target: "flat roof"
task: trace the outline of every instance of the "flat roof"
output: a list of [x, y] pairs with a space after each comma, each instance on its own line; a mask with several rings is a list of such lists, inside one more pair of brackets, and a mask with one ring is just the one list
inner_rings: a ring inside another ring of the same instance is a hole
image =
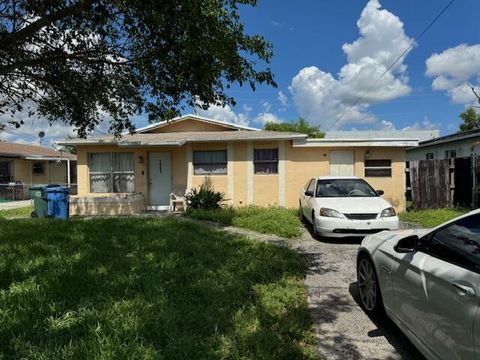
[[437, 138], [425, 141], [420, 142], [416, 148], [421, 148], [434, 146], [442, 144], [465, 140], [470, 139], [480, 138], [480, 129], [475, 129], [462, 132], [458, 132], [441, 137], [437, 137]]

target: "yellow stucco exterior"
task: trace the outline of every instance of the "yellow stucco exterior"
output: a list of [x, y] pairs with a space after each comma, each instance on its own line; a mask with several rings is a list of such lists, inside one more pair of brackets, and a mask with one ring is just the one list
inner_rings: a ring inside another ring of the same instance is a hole
[[62, 184], [67, 183], [67, 161], [62, 161], [58, 162], [54, 160], [37, 160], [43, 164], [43, 174], [35, 174], [32, 170], [34, 160], [21, 159], [17, 158], [11, 160], [12, 164], [12, 175], [13, 181], [20, 182], [26, 184], [38, 184], [55, 183]]
[[[298, 206], [299, 193], [304, 184], [312, 177], [330, 175], [330, 155], [332, 151], [345, 150], [354, 151], [354, 175], [363, 178], [376, 189], [385, 190], [384, 198], [399, 211], [405, 210], [405, 147], [354, 147], [350, 144], [330, 148], [324, 146], [299, 147], [294, 145], [291, 139], [279, 141], [246, 141], [190, 143], [175, 147], [150, 146], [146, 147], [127, 147], [123, 148], [113, 145], [77, 145], [77, 158], [78, 196], [103, 196], [107, 194], [94, 194], [90, 193], [89, 153], [104, 152], [130, 152], [134, 154], [135, 167], [134, 192], [143, 194], [145, 199], [145, 207], [149, 205], [149, 184], [152, 180], [149, 176], [149, 154], [153, 152], [171, 152], [172, 165], [171, 169], [172, 183], [170, 191], [180, 195], [200, 186], [205, 181], [205, 175], [194, 175], [192, 154], [196, 151], [213, 150], [226, 150], [228, 154], [227, 175], [209, 175], [215, 189], [224, 193], [230, 204], [236, 206], [257, 205], [261, 206], [278, 205], [293, 208]], [[253, 153], [256, 148], [261, 149], [275, 148], [279, 150], [278, 174], [254, 174]], [[366, 158], [371, 159], [391, 159], [391, 176], [366, 178], [364, 166]], [[187, 131], [194, 131], [210, 124], [183, 121], [176, 124], [172, 124], [170, 130]]]

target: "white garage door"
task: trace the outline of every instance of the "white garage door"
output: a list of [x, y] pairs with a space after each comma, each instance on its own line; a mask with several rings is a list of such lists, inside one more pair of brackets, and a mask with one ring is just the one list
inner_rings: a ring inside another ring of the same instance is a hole
[[330, 151], [330, 176], [354, 176], [354, 151]]

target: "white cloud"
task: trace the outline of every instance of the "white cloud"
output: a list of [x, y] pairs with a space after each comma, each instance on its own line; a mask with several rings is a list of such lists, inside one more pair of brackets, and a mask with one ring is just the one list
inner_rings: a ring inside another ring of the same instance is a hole
[[272, 106], [268, 101], [264, 100], [260, 101], [260, 103], [263, 107], [265, 112], [269, 112], [271, 110]]
[[433, 78], [432, 85], [433, 89], [439, 91], [446, 91], [452, 102], [462, 104], [470, 104], [475, 102], [476, 98], [466, 82], [471, 83], [480, 93], [480, 44], [472, 45], [462, 44], [455, 47], [447, 49], [441, 53], [436, 53], [430, 56], [426, 61], [426, 75]]
[[[207, 110], [202, 109], [201, 107], [197, 107], [197, 113], [201, 116], [207, 117], [222, 121], [229, 122], [245, 126], [249, 125], [249, 118], [248, 114], [244, 113], [236, 113], [228, 104], [224, 107], [217, 105], [210, 105]], [[198, 102], [198, 105], [201, 106], [201, 102]]]
[[268, 122], [269, 123], [279, 123], [284, 121], [281, 119], [275, 114], [268, 112], [262, 112], [264, 113], [259, 113], [255, 119], [258, 122], [264, 125]]
[[[378, 0], [370, 0], [362, 12], [357, 24], [361, 36], [353, 42], [344, 44], [342, 48], [347, 57], [348, 63], [341, 68], [337, 77], [314, 66], [303, 68], [292, 80], [290, 90], [294, 104], [302, 117], [326, 130], [338, 128], [347, 123], [378, 123], [378, 119], [372, 114], [367, 111], [370, 104], [391, 100], [408, 94], [411, 90], [408, 84], [408, 77], [406, 73], [406, 66], [403, 62], [406, 55], [389, 71], [386, 70], [413, 41], [405, 33], [403, 23], [398, 17], [382, 8]], [[374, 84], [375, 80], [384, 73], [383, 77]], [[343, 114], [341, 121], [335, 120]]]
[[244, 112], [250, 112], [254, 109], [250, 106], [245, 104], [244, 103], [243, 108], [242, 106]]
[[440, 125], [439, 123], [435, 123], [429, 120], [426, 116], [423, 121], [418, 121], [413, 124], [402, 129], [403, 130], [430, 130], [439, 129]]
[[287, 95], [286, 95], [281, 91], [279, 91], [278, 94], [278, 99], [281, 105], [281, 106], [285, 107], [288, 106], [288, 99]]

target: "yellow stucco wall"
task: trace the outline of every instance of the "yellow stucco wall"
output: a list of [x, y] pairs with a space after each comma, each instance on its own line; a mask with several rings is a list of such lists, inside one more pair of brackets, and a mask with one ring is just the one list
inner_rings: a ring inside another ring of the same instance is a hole
[[66, 175], [66, 161], [59, 162], [53, 161], [42, 161], [44, 164], [44, 173], [40, 175], [34, 174], [31, 170], [33, 161], [22, 159], [13, 159], [13, 175], [14, 181], [19, 181], [26, 184], [35, 184], [56, 183], [63, 184], [67, 182]]
[[[285, 141], [285, 156], [284, 161], [285, 175], [284, 179], [285, 199], [285, 206], [293, 208], [298, 206], [299, 191], [308, 179], [317, 176], [329, 175], [329, 155], [332, 150], [353, 150], [355, 159], [355, 175], [364, 178], [364, 165], [365, 155], [368, 150], [370, 159], [392, 159], [392, 177], [384, 178], [365, 178], [376, 189], [385, 190], [384, 198], [390, 202], [398, 211], [405, 210], [405, 150], [401, 148], [323, 148], [317, 147], [305, 148], [293, 147], [291, 141]], [[145, 193], [145, 198], [148, 204], [148, 153], [155, 151], [168, 151], [172, 153], [172, 169], [173, 191], [181, 193], [187, 190], [188, 179], [187, 146], [167, 148], [162, 147], [136, 148], [121, 149], [114, 146], [81, 146], [77, 148], [78, 195], [89, 195], [88, 152], [130, 151], [135, 153], [135, 192]], [[257, 175], [248, 173], [248, 147], [247, 142], [236, 142], [229, 148], [233, 149], [233, 175], [229, 182], [233, 185], [233, 205], [238, 206], [248, 205], [249, 190], [252, 195], [253, 204], [263, 206], [280, 204], [280, 175]], [[216, 190], [228, 194], [229, 174], [209, 176]], [[191, 145], [192, 152], [198, 150], [228, 150], [228, 143], [204, 143]], [[279, 146], [279, 142], [253, 142], [250, 148], [275, 148]], [[198, 187], [204, 182], [205, 176], [192, 174], [191, 181], [192, 187]], [[253, 188], [248, 190], [249, 176], [252, 180]], [[143, 165], [138, 161], [141, 155], [144, 160]]]
[[154, 133], [177, 132], [195, 132], [218, 131], [230, 131], [234, 130], [223, 126], [200, 121], [192, 119], [186, 119], [163, 126], [159, 128], [148, 131], [148, 133]]

